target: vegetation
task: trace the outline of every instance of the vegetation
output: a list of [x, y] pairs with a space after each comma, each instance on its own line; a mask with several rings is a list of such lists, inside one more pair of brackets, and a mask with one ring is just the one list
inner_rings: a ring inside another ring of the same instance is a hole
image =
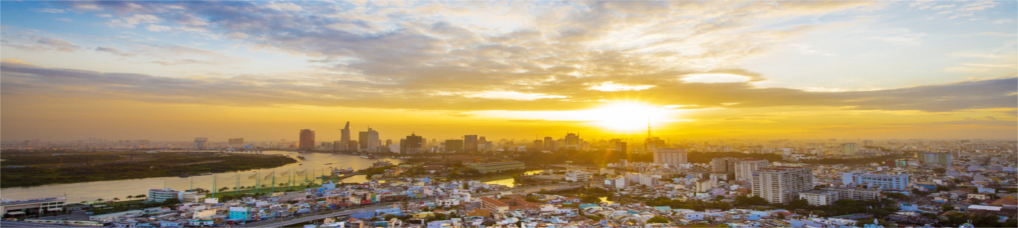
[[24, 155], [24, 153], [4, 152], [0, 157], [4, 159], [3, 164], [5, 166], [9, 166], [13, 165], [17, 166], [26, 165], [45, 165], [50, 164], [54, 165], [61, 164], [84, 164], [90, 162], [101, 162], [116, 161], [121, 159], [121, 157], [117, 155], [107, 154], [100, 154], [90, 155], [86, 154], [64, 155], [60, 155], [29, 153], [29, 155]]
[[647, 223], [669, 223], [671, 222], [667, 219], [659, 216], [655, 216], [648, 220], [647, 219]]
[[223, 155], [210, 153], [195, 154], [173, 153], [162, 153], [153, 155], [154, 159], [136, 162], [73, 167], [55, 168], [26, 167], [22, 168], [0, 168], [0, 185], [7, 187], [20, 187], [59, 183], [70, 183], [157, 177], [175, 176], [200, 172], [219, 172], [238, 171], [276, 167], [297, 162], [292, 158], [281, 156], [248, 155], [236, 154]]

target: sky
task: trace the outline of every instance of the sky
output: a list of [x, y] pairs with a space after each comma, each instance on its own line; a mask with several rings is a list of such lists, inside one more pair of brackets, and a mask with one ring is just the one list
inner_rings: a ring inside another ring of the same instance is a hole
[[378, 130], [382, 139], [397, 139], [413, 133], [436, 139], [458, 138], [468, 134], [522, 140], [577, 133], [584, 138], [644, 138], [647, 134], [671, 140], [730, 139], [1018, 139], [1018, 45], [1016, 1], [969, 1], [574, 1], [215, 1], [0, 1], [0, 137], [5, 140], [147, 139], [157, 141], [188, 141], [201, 136], [217, 142], [239, 137], [249, 140], [297, 140], [300, 129], [314, 129], [319, 141], [338, 140], [343, 125], [349, 120], [354, 131]]

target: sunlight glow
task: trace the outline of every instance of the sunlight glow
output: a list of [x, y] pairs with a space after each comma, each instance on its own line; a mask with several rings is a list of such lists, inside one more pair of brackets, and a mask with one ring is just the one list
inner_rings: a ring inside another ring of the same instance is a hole
[[484, 98], [491, 99], [498, 99], [521, 100], [532, 100], [550, 98], [565, 98], [565, 96], [555, 95], [550, 95], [538, 93], [524, 93], [513, 91], [489, 91], [485, 92], [467, 95], [466, 97]]
[[704, 83], [725, 83], [742, 82], [746, 82], [750, 80], [750, 78], [745, 76], [729, 74], [709, 73], [707, 74], [691, 74], [683, 76], [681, 80], [685, 82]]
[[646, 129], [648, 125], [657, 122], [661, 122], [669, 120], [668, 113], [675, 111], [664, 109], [659, 107], [637, 102], [615, 102], [599, 108], [581, 111], [578, 112], [580, 118], [591, 121], [597, 125], [611, 130], [620, 131], [632, 131]]
[[613, 82], [606, 82], [599, 85], [590, 87], [591, 90], [608, 91], [636, 91], [643, 90], [654, 87], [653, 85], [636, 85], [636, 86], [621, 84], [616, 84]]

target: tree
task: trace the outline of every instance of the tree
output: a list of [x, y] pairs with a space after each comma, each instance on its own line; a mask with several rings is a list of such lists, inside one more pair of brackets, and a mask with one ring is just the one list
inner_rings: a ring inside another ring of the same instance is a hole
[[654, 217], [648, 220], [647, 219], [647, 223], [664, 223], [666, 224], [671, 222], [667, 219], [659, 216], [654, 216]]
[[782, 213], [778, 213], [777, 218], [782, 220], [786, 219], [785, 215]]
[[951, 211], [955, 210], [955, 207], [952, 205], [948, 205], [946, 204], [942, 206], [941, 210], [946, 212], [947, 211]]
[[130, 200], [131, 199], [133, 198], [133, 195], [129, 195], [125, 197], [127, 198], [126, 199]]
[[182, 203], [179, 199], [175, 198], [169, 198], [162, 202], [163, 207], [164, 206], [167, 206], [172, 207], [176, 206], [178, 204]]

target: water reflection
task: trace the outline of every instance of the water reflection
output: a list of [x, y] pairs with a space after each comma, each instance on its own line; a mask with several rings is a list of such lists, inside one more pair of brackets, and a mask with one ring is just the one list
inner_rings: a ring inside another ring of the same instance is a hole
[[[271, 154], [288, 155], [292, 157], [303, 156], [307, 160], [299, 160], [295, 163], [275, 168], [252, 170], [240, 172], [218, 173], [214, 175], [193, 176], [185, 178], [177, 177], [165, 177], [63, 184], [57, 184], [29, 187], [2, 188], [2, 198], [7, 199], [27, 199], [66, 196], [68, 202], [93, 201], [100, 198], [108, 200], [115, 198], [125, 199], [129, 195], [148, 194], [148, 189], [159, 188], [172, 188], [178, 190], [184, 190], [196, 188], [213, 189], [226, 187], [231, 190], [236, 187], [244, 186], [273, 187], [280, 188], [280, 184], [287, 183], [294, 185], [300, 185], [311, 181], [324, 173], [328, 173], [331, 168], [352, 168], [356, 170], [371, 167], [376, 160], [386, 160], [398, 165], [402, 160], [385, 158], [379, 159], [368, 159], [350, 155], [337, 155], [322, 153], [302, 153], [283, 151], [265, 151], [261, 154]], [[342, 181], [348, 183], [360, 183], [368, 180], [362, 174], [348, 178]], [[314, 182], [320, 183], [320, 180]]]

